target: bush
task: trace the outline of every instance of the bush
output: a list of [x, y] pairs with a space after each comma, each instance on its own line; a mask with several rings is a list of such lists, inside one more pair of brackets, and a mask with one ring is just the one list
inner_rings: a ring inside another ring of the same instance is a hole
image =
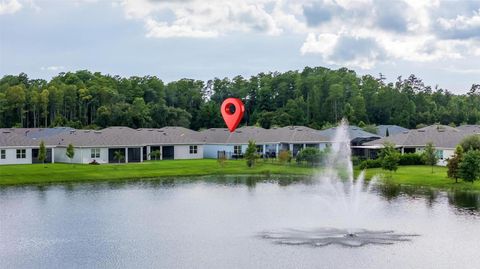
[[472, 135], [465, 138], [461, 141], [461, 145], [464, 151], [467, 152], [471, 150], [480, 150], [480, 135]]
[[221, 154], [218, 158], [217, 161], [219, 165], [223, 168], [224, 167], [227, 160], [227, 158], [225, 154]]
[[359, 168], [363, 170], [363, 169], [372, 168], [380, 168], [382, 166], [382, 162], [381, 159], [367, 159], [369, 160], [365, 160], [360, 163]]
[[462, 179], [469, 182], [473, 182], [476, 180], [480, 179], [480, 151], [478, 150], [470, 150], [463, 155], [463, 159], [460, 163], [459, 170], [460, 168], [460, 175]]
[[289, 150], [283, 150], [281, 151], [280, 152], [278, 158], [280, 162], [281, 163], [283, 164], [287, 162], [290, 163], [292, 158], [291, 153]]
[[400, 156], [399, 165], [424, 165], [425, 163], [421, 155], [414, 153], [407, 153]]
[[300, 163], [305, 162], [310, 165], [318, 164], [323, 160], [323, 156], [324, 154], [319, 149], [310, 147], [309, 147], [303, 149], [297, 154], [296, 159], [297, 163]]

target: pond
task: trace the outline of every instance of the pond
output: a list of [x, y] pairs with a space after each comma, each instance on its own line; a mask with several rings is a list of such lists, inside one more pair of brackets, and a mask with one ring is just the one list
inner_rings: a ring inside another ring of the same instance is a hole
[[345, 228], [345, 219], [338, 217], [336, 210], [328, 207], [310, 178], [226, 176], [138, 181], [115, 183], [91, 183], [44, 186], [9, 187], [0, 189], [0, 259], [2, 268], [480, 268], [480, 196], [476, 193], [461, 192], [449, 193], [427, 189], [377, 185], [370, 192], [377, 205], [374, 210], [360, 210], [362, 217], [355, 221], [356, 228], [416, 235], [407, 240], [386, 244], [370, 244], [360, 247], [347, 247], [338, 243], [315, 248], [311, 245], [286, 245], [258, 236], [265, 232], [285, 229], [306, 230], [322, 228]]

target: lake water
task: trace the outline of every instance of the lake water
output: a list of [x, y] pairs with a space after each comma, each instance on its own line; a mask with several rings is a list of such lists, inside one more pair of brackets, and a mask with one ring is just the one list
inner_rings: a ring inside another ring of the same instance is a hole
[[281, 229], [310, 229], [345, 226], [345, 219], [337, 218], [335, 210], [327, 207], [308, 179], [292, 182], [290, 178], [271, 178], [265, 180], [249, 177], [227, 177], [217, 178], [205, 177], [201, 180], [171, 179], [137, 182], [90, 184], [73, 184], [37, 187], [9, 187], [0, 189], [0, 268], [7, 268], [480, 268], [480, 199], [478, 194], [461, 192], [450, 193], [421, 189], [402, 188], [391, 186], [374, 188], [374, 195], [379, 201], [375, 210], [366, 211], [362, 220], [355, 224], [363, 228], [377, 230], [392, 230], [399, 233], [419, 234], [408, 241], [395, 243], [391, 245], [368, 245], [361, 247], [347, 247], [339, 245], [330, 245], [322, 247], [281, 245], [257, 236], [260, 232]]

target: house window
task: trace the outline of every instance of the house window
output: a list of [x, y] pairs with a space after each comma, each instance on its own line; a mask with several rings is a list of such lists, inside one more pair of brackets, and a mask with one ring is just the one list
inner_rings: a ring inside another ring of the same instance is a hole
[[0, 150], [0, 159], [6, 159], [6, 150]]
[[91, 158], [100, 158], [100, 149], [98, 148], [95, 148], [91, 149]]
[[190, 144], [189, 149], [190, 154], [197, 154], [198, 152], [198, 146], [196, 145], [191, 145]]
[[437, 150], [436, 153], [437, 158], [441, 160], [445, 159], [444, 158], [443, 154], [443, 150]]
[[234, 154], [237, 155], [241, 155], [242, 151], [242, 146], [240, 145], [235, 145], [234, 148]]
[[256, 145], [256, 153], [259, 154], [263, 154], [263, 145]]
[[26, 157], [26, 149], [17, 149], [16, 152], [16, 158], [19, 159], [25, 159]]

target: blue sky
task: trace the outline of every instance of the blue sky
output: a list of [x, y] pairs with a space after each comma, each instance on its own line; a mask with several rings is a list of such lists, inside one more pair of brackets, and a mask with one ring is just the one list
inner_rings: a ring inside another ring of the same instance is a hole
[[124, 76], [139, 75], [155, 75], [167, 82], [185, 77], [205, 80], [215, 77], [230, 77], [240, 74], [248, 77], [260, 72], [295, 70], [308, 66], [324, 66], [332, 68], [348, 67], [360, 74], [385, 75], [388, 81], [395, 81], [397, 77], [415, 74], [432, 86], [438, 85], [457, 93], [465, 93], [473, 83], [480, 83], [480, 1], [428, 1], [406, 0], [402, 1], [352, 0], [256, 0], [207, 1], [193, 0], [118, 0], [114, 1], [90, 0], [0, 0], [0, 76], [24, 72], [33, 78], [49, 78], [61, 72], [85, 69]]

